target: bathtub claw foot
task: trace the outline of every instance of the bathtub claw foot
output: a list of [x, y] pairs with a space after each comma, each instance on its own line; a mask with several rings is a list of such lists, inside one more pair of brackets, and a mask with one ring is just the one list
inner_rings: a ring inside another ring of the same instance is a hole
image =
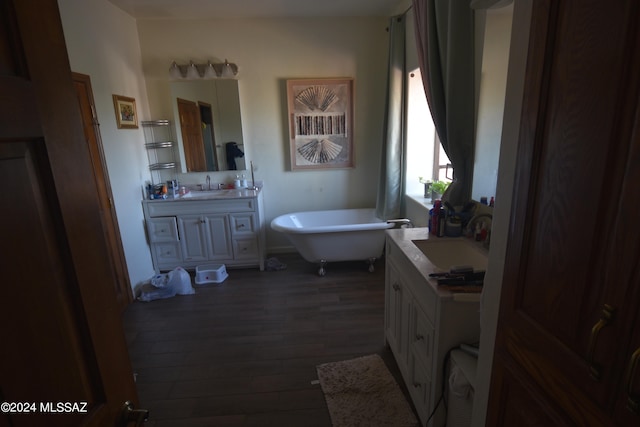
[[325, 260], [321, 260], [320, 263], [320, 265], [317, 274], [321, 277], [325, 276], [326, 272], [325, 268], [326, 262]]
[[376, 260], [376, 258], [369, 258], [368, 260], [369, 268], [368, 266], [368, 271], [371, 273], [373, 273], [375, 270], [374, 264]]

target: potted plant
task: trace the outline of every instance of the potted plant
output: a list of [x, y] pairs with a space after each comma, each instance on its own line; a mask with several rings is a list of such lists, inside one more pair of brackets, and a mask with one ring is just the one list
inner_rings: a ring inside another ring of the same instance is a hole
[[436, 180], [432, 183], [431, 184], [431, 193], [432, 201], [443, 198], [442, 197], [442, 196], [450, 184], [450, 182], [448, 182]]

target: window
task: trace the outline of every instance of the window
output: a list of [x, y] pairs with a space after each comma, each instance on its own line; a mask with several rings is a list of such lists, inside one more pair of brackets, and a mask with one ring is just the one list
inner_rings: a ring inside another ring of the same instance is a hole
[[424, 196], [424, 186], [420, 181], [420, 176], [425, 180], [441, 180], [451, 181], [453, 173], [449, 159], [438, 139], [424, 91], [420, 69], [418, 68], [409, 73], [407, 101], [407, 143], [406, 178], [406, 194], [420, 197]]

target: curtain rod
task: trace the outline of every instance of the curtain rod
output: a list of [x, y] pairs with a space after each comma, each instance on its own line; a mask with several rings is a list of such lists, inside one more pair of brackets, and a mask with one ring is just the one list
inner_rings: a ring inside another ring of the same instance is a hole
[[412, 4], [399, 16], [403, 16], [405, 15], [413, 8], [413, 4]]
[[405, 17], [408, 12], [413, 8], [413, 5], [410, 5], [405, 11], [398, 15], [394, 15], [393, 17], [395, 17], [399, 20], [398, 21]]
[[[403, 12], [401, 14], [392, 16], [393, 17], [391, 18], [396, 17], [399, 22], [413, 7], [413, 4], [412, 4]], [[385, 27], [387, 28], [385, 29], [388, 33], [389, 30], [389, 27]]]

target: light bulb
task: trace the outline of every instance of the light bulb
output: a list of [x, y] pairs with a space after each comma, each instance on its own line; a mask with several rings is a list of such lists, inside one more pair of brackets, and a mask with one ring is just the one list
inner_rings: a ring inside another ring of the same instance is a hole
[[205, 68], [204, 77], [206, 79], [210, 79], [217, 78], [217, 75], [212, 63], [209, 60]]
[[171, 79], [181, 79], [184, 77], [183, 76], [176, 62], [174, 61], [171, 66], [169, 74]]
[[188, 65], [187, 71], [186, 78], [191, 79], [196, 79], [200, 78], [200, 75], [195, 64], [191, 60], [189, 67]]
[[225, 63], [224, 67], [223, 68], [222, 77], [227, 78], [233, 77], [233, 74], [231, 69], [228, 63]]

